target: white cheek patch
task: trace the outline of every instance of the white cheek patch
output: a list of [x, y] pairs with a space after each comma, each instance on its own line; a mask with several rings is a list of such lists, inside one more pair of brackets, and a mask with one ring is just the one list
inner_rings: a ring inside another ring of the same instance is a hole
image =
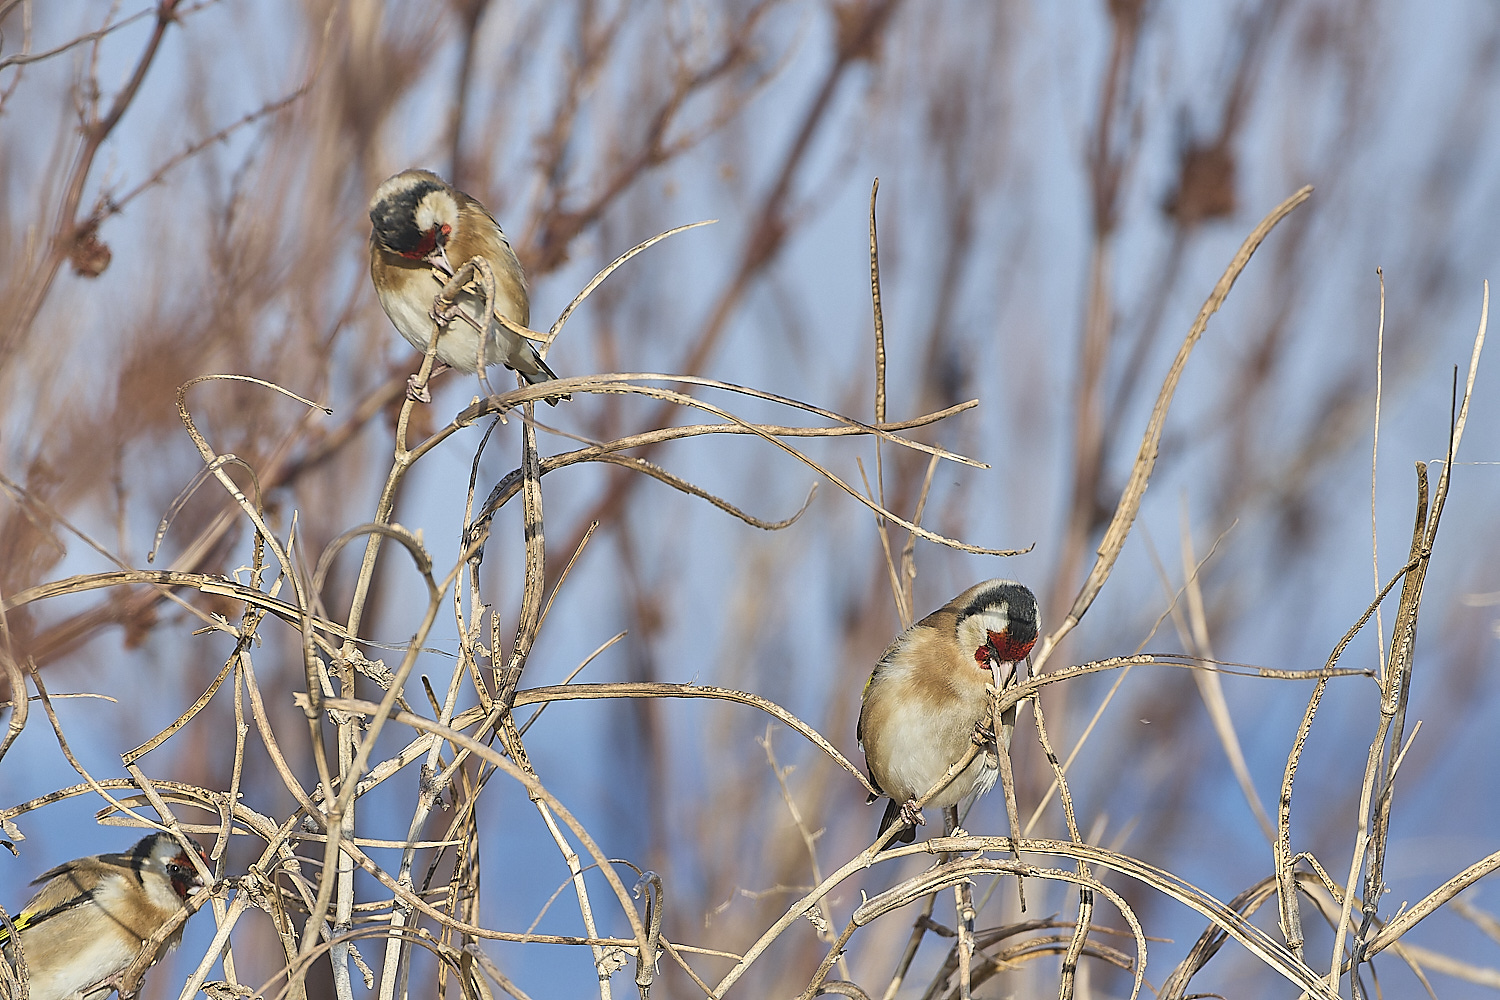
[[1001, 634], [1009, 628], [1008, 607], [1003, 601], [998, 607], [989, 608], [982, 612], [979, 617], [986, 631]]
[[445, 223], [451, 226], [456, 222], [458, 214], [457, 204], [448, 193], [438, 191], [425, 196], [417, 206], [415, 219], [418, 230], [423, 233]]

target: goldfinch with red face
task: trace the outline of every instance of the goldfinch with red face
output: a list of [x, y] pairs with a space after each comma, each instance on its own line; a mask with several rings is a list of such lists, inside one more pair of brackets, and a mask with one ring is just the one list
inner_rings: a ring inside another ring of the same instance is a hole
[[[34, 883], [46, 882], [13, 920], [28, 971], [30, 1000], [61, 1000], [73, 997], [100, 1000], [120, 985], [118, 979], [140, 952], [143, 944], [185, 905], [187, 898], [203, 890], [203, 882], [179, 842], [168, 833], [156, 833], [139, 841], [129, 853], [100, 855], [72, 860], [43, 873]], [[14, 945], [8, 932], [0, 926], [0, 941], [9, 960], [15, 962]], [[183, 931], [181, 926], [164, 944], [162, 952], [179, 944]]]
[[[382, 182], [370, 202], [370, 267], [372, 280], [383, 309], [404, 338], [425, 353], [438, 326], [432, 314], [435, 297], [459, 267], [474, 257], [484, 258], [495, 278], [494, 312], [522, 327], [529, 325], [529, 298], [524, 272], [503, 231], [483, 204], [426, 170], [406, 170]], [[557, 378], [530, 342], [509, 330], [493, 317], [481, 317], [485, 302], [484, 291], [476, 279], [456, 299], [457, 315], [445, 325], [437, 349], [435, 374], [449, 367], [471, 374], [498, 362], [517, 372], [531, 385]], [[431, 401], [426, 389], [413, 384], [408, 387], [413, 399]], [[482, 357], [480, 328], [484, 328]], [[547, 399], [555, 405], [562, 396]]]
[[[901, 634], [883, 654], [864, 690], [857, 733], [873, 786], [890, 799], [879, 828], [881, 833], [900, 821], [908, 824], [894, 840], [909, 844], [915, 840], [915, 825], [924, 822], [915, 800], [933, 787], [967, 752], [978, 725], [987, 720], [991, 703], [986, 684], [1001, 690], [1034, 646], [1040, 627], [1035, 597], [1027, 587], [1010, 580], [991, 580], [976, 584]], [[994, 785], [999, 769], [992, 755], [983, 752], [927, 804], [943, 808], [955, 807], [965, 797], [986, 792]]]

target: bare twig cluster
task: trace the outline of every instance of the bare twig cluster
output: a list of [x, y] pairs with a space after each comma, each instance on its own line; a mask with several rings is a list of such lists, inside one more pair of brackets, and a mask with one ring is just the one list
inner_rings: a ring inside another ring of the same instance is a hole
[[[158, 83], [205, 94], [232, 4], [165, 0], [109, 9], [77, 31], [35, 0], [0, 1], [0, 167], [37, 181], [24, 211], [0, 199], [0, 672], [11, 708], [0, 744], [0, 822], [35, 860], [63, 861], [36, 832], [91, 801], [101, 824], [164, 829], [206, 845], [216, 886], [170, 964], [148, 972], [164, 927], [124, 978], [151, 997], [529, 996], [589, 986], [600, 994], [973, 997], [1005, 992], [1184, 996], [1213, 989], [1227, 949], [1252, 989], [1283, 979], [1307, 996], [1374, 996], [1380, 956], [1483, 984], [1500, 980], [1485, 962], [1419, 945], [1434, 916], [1494, 924], [1462, 891], [1500, 866], [1500, 854], [1435, 859], [1441, 882], [1392, 907], [1393, 841], [1411, 783], [1429, 770], [1411, 695], [1432, 672], [1415, 641], [1427, 584], [1462, 585], [1431, 562], [1475, 388], [1488, 300], [1433, 487], [1420, 464], [1413, 538], [1358, 619], [1290, 635], [1311, 658], [1275, 667], [1216, 659], [1268, 601], [1251, 569], [1310, 566], [1331, 466], [1382, 403], [1354, 365], [1287, 376], [1311, 266], [1330, 241], [1300, 189], [1251, 228], [1239, 208], [1311, 177], [1334, 199], [1364, 137], [1349, 123], [1296, 173], [1250, 184], [1250, 107], [1274, 91], [1267, 53], [1298, 38], [1298, 58], [1339, 63], [1349, 95], [1368, 92], [1356, 38], [1274, 3], [1239, 13], [1222, 78], [1179, 123], [1169, 191], [1138, 197], [1155, 107], [1147, 78], [1162, 5], [1109, 3], [1081, 165], [1086, 209], [1077, 343], [1009, 335], [1034, 269], [1027, 218], [1000, 236], [986, 218], [1019, 185], [1020, 117], [999, 67], [1028, 65], [1005, 3], [936, 18], [896, 0], [526, 4], [285, 1], [303, 42], [254, 101], [168, 102], [187, 133], [143, 141]], [[1026, 675], [993, 698], [1003, 798], [921, 845], [883, 851], [858, 803], [870, 789], [851, 738], [859, 688], [881, 646], [952, 583], [984, 575], [1031, 580], [1051, 624]], [[572, 297], [547, 331], [518, 330], [573, 377], [426, 408], [401, 399], [412, 359], [378, 362], [394, 341], [358, 267], [370, 183], [421, 156], [500, 206], [531, 277]], [[798, 284], [811, 227], [850, 162], [885, 144], [908, 150], [882, 263], [869, 196], [873, 385], [865, 323], [826, 329], [823, 286]], [[1168, 758], [1220, 758], [1258, 850], [1216, 857], [1185, 801], [1218, 779]], [[1133, 302], [1120, 292], [1134, 206], [1150, 200], [1166, 237]], [[1186, 478], [1179, 584], [1156, 557], [1147, 500]], [[1363, 770], [1327, 796], [1329, 701], [1374, 686], [1378, 696], [1338, 734]], [[1298, 700], [1283, 730], [1241, 740], [1235, 677]], [[1230, 361], [1207, 367], [1208, 326], [1258, 251], [1249, 297]], [[45, 119], [37, 92], [69, 94], [52, 161], [8, 137]], [[1262, 511], [1280, 525], [1252, 557], [1227, 555], [1236, 519]], [[684, 192], [707, 194], [723, 224], [637, 255], [687, 228]], [[728, 248], [688, 277], [663, 261], [710, 234]], [[1426, 339], [1383, 340], [1381, 369], [1408, 379]], [[428, 100], [447, 109], [420, 154], [408, 152], [410, 112]], [[461, 525], [438, 536], [421, 505], [463, 495]], [[1249, 231], [1201, 308], [1195, 250], [1215, 269]], [[1306, 429], [1266, 433], [1271, 410], [1311, 410]], [[0, 962], [0, 996], [20, 997], [27, 971]], [[1145, 740], [1118, 724], [1145, 704], [1157, 726]], [[1183, 653], [1144, 651], [1170, 617]], [[108, 672], [114, 629], [124, 657], [149, 679]], [[1450, 273], [1435, 264], [1422, 304], [1452, 292]], [[139, 309], [115, 308], [116, 281], [139, 283]], [[1224, 533], [1199, 557], [1192, 520]], [[533, 403], [562, 390], [575, 401], [540, 417]], [[1055, 471], [1056, 523], [1035, 516]], [[1064, 423], [1042, 427], [1044, 402], [1066, 398]], [[46, 756], [72, 776], [36, 787]], [[1373, 640], [1377, 670], [1344, 654]], [[689, 532], [702, 516], [718, 527], [709, 545]], [[467, 481], [442, 464], [466, 446]], [[706, 564], [723, 589], [696, 593]]]

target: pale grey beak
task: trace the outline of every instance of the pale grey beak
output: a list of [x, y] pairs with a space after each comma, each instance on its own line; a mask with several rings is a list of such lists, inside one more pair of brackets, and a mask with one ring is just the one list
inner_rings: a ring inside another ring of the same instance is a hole
[[451, 277], [454, 271], [447, 257], [445, 247], [441, 243], [436, 245], [433, 251], [429, 253], [426, 259], [427, 262], [439, 268]]
[[[997, 720], [996, 735], [1002, 749], [1008, 753], [1011, 743], [1016, 717], [1016, 708], [1013, 706], [1001, 713], [1001, 717]], [[995, 689], [1002, 692], [1008, 684], [1014, 680], [1016, 664], [996, 658], [991, 659], [990, 665]]]

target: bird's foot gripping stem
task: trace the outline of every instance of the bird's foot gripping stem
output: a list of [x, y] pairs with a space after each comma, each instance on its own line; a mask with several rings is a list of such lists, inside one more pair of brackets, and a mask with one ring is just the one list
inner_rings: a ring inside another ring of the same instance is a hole
[[419, 403], [430, 403], [432, 399], [428, 386], [432, 378], [447, 370], [451, 366], [442, 362], [436, 362], [426, 382], [419, 382], [419, 373], [414, 373], [407, 379], [406, 398]]

